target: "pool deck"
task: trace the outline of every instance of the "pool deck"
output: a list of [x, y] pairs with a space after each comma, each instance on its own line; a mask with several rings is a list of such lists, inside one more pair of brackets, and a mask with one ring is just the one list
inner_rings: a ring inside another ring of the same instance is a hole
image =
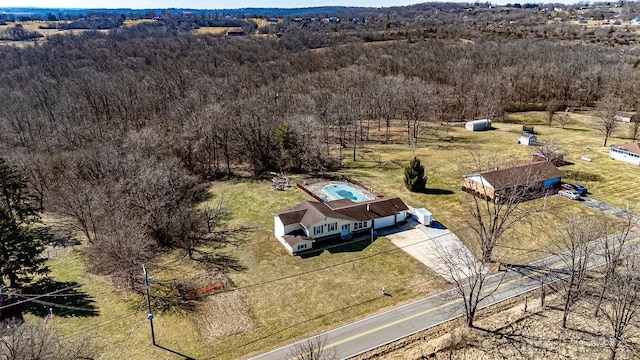
[[324, 187], [332, 185], [346, 185], [354, 189], [358, 192], [363, 194], [368, 200], [373, 200], [379, 198], [379, 196], [373, 192], [358, 185], [347, 181], [320, 181], [309, 184], [303, 184], [302, 186], [315, 195], [316, 197], [321, 199], [325, 198], [329, 201], [343, 199], [340, 197], [336, 197], [324, 191]]

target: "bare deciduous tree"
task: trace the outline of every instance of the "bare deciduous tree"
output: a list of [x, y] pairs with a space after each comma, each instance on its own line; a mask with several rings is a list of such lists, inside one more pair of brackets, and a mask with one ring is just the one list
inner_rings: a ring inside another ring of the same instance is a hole
[[599, 305], [601, 310], [608, 322], [611, 332], [608, 344], [610, 351], [610, 359], [615, 360], [621, 347], [625, 345], [630, 335], [630, 331], [632, 327], [637, 321], [640, 314], [640, 266], [637, 257], [623, 259], [623, 263], [610, 279], [609, 289], [607, 299]]
[[288, 355], [288, 358], [298, 360], [333, 360], [337, 359], [336, 352], [334, 348], [327, 347], [327, 337], [318, 335], [320, 336], [312, 337], [295, 344], [293, 348]]
[[474, 327], [474, 322], [479, 307], [484, 300], [492, 296], [502, 283], [504, 277], [504, 273], [496, 275], [490, 279], [491, 274], [486, 265], [491, 265], [477, 259], [472, 253], [465, 248], [451, 248], [449, 249], [438, 249], [438, 257], [454, 285], [457, 293], [462, 300], [465, 312], [465, 319], [468, 327]]
[[564, 267], [555, 273], [559, 277], [563, 296], [563, 315], [562, 324], [563, 328], [567, 328], [567, 320], [573, 304], [584, 294], [587, 277], [588, 263], [594, 246], [589, 243], [598, 236], [592, 232], [590, 226], [592, 219], [574, 217], [567, 220], [563, 225], [556, 229], [557, 251], [557, 255], [561, 260], [564, 265]]
[[546, 107], [547, 117], [547, 126], [551, 126], [552, 123], [556, 112], [562, 110], [564, 107], [561, 101], [560, 101], [556, 99], [553, 99], [548, 102]]
[[[466, 184], [469, 193], [465, 198], [465, 202], [468, 212], [465, 220], [478, 239], [482, 255], [482, 262], [492, 262], [493, 251], [501, 236], [516, 224], [538, 210], [530, 205], [526, 210], [521, 207], [522, 203], [529, 198], [539, 196], [538, 192], [545, 191], [532, 186], [534, 171], [532, 167], [522, 166], [511, 170], [504, 169], [496, 176], [497, 184], [490, 188], [477, 181], [472, 189]], [[480, 156], [473, 155], [474, 169], [484, 169]], [[500, 170], [495, 166], [496, 171]]]
[[635, 113], [631, 118], [630, 126], [629, 130], [629, 134], [633, 141], [637, 141], [639, 134], [640, 136], [640, 113]]
[[572, 118], [568, 115], [570, 114], [563, 113], [555, 116], [556, 121], [561, 125], [562, 129], [565, 129], [567, 125], [569, 125], [573, 123], [574, 122]]
[[0, 358], [10, 360], [34, 359], [43, 360], [61, 360], [92, 359], [95, 355], [89, 340], [82, 334], [72, 338], [64, 338], [60, 332], [51, 324], [44, 325], [40, 324], [21, 323], [9, 321], [10, 322], [0, 322]]
[[604, 135], [604, 142], [603, 146], [606, 146], [609, 138], [617, 128], [619, 123], [616, 118], [616, 116], [621, 107], [621, 103], [619, 99], [611, 96], [608, 96], [601, 100], [598, 106], [598, 110], [594, 119], [594, 127]]
[[557, 166], [559, 161], [564, 155], [563, 151], [563, 147], [561, 143], [558, 139], [554, 138], [548, 138], [539, 148], [537, 152], [547, 158], [547, 160], [553, 163]]
[[634, 224], [634, 216], [628, 206], [624, 216], [624, 222], [620, 224], [612, 223], [607, 217], [603, 216], [600, 222], [600, 228], [598, 233], [603, 237], [601, 242], [602, 252], [605, 262], [602, 271], [603, 273], [600, 292], [598, 298], [595, 310], [595, 316], [598, 316], [600, 307], [606, 292], [609, 290], [610, 282], [615, 275], [616, 270], [620, 262], [624, 256], [623, 249], [629, 238], [629, 234]]

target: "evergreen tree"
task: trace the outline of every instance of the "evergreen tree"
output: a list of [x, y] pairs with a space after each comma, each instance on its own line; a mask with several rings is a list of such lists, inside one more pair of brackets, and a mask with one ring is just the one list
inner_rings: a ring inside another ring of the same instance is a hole
[[38, 224], [40, 220], [31, 202], [23, 179], [17, 171], [0, 158], [0, 285], [7, 284], [11, 287], [19, 287], [28, 283], [34, 274], [43, 274], [48, 270], [45, 264], [46, 260], [40, 256], [52, 238], [50, 231], [45, 227]]
[[404, 182], [407, 189], [413, 192], [421, 192], [425, 191], [427, 182], [427, 177], [425, 174], [425, 170], [419, 159], [416, 157], [409, 163], [405, 169]]

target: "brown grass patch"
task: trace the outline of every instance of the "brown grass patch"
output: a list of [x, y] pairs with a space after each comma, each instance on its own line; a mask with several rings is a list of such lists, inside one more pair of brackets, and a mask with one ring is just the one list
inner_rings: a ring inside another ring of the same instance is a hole
[[242, 31], [242, 27], [201, 27], [197, 29], [196, 28], [193, 32], [196, 34], [200, 34], [198, 35], [204, 34], [223, 35], [227, 33], [227, 31]]
[[254, 329], [256, 325], [253, 315], [248, 304], [240, 291], [230, 291], [232, 292], [220, 293], [209, 297], [197, 308], [196, 325], [203, 340], [210, 342], [232, 335], [247, 332]]

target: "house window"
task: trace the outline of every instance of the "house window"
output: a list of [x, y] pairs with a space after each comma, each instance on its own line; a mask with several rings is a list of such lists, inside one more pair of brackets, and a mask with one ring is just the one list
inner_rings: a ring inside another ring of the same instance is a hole
[[314, 235], [322, 234], [323, 232], [323, 225], [319, 225], [321, 226], [315, 226], [314, 229]]
[[297, 249], [300, 250], [305, 249], [307, 248], [307, 244], [301, 244], [300, 246], [299, 244]]
[[368, 222], [366, 221], [362, 224], [365, 224], [363, 225], [365, 229], [368, 225]]
[[337, 229], [337, 222], [329, 224], [328, 225], [328, 230], [329, 232], [334, 231]]

